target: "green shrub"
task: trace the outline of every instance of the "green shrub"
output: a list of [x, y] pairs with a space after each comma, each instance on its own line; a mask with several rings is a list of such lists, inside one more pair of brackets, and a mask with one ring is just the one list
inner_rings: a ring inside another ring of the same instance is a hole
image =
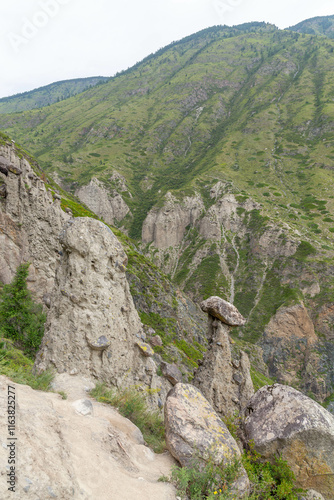
[[298, 500], [299, 494], [304, 491], [295, 487], [295, 477], [287, 462], [280, 457], [275, 457], [272, 462], [266, 461], [255, 451], [251, 442], [249, 451], [245, 452], [242, 457], [242, 462], [251, 482], [251, 494], [248, 500]]
[[224, 466], [224, 464], [216, 464], [212, 455], [205, 464], [198, 456], [195, 456], [190, 467], [185, 467], [181, 468], [177, 466], [173, 467], [170, 480], [175, 486], [178, 494], [182, 499], [197, 500], [219, 498], [217, 499], [228, 498], [220, 495], [229, 491], [231, 485], [237, 478], [241, 470], [241, 462], [235, 458], [231, 463]]
[[117, 408], [121, 414], [130, 420], [140, 429], [147, 444], [152, 447], [155, 452], [162, 452], [165, 448], [165, 443], [164, 439], [165, 433], [163, 419], [158, 411], [152, 411], [148, 408], [145, 396], [142, 392], [139, 392], [137, 388], [133, 387], [127, 388], [120, 390], [110, 390], [103, 384], [97, 384], [90, 394], [98, 401], [109, 404]]
[[296, 260], [301, 261], [305, 261], [308, 256], [316, 254], [316, 250], [309, 242], [305, 241], [301, 241], [294, 255], [293, 256]]
[[184, 500], [200, 500], [204, 499], [211, 500], [236, 500], [235, 492], [231, 487], [242, 471], [242, 465], [245, 469], [251, 482], [251, 492], [243, 500], [253, 500], [297, 500], [303, 491], [294, 485], [295, 479], [294, 475], [287, 463], [281, 457], [275, 458], [272, 462], [266, 461], [256, 452], [251, 444], [249, 451], [243, 453], [241, 460], [235, 457], [228, 465], [217, 464], [213, 456], [209, 456], [206, 463], [196, 455], [189, 467], [173, 467], [170, 478], [162, 477], [159, 481], [170, 481], [175, 485], [178, 495]]
[[40, 345], [44, 332], [44, 324], [47, 316], [43, 313], [42, 306], [34, 302], [30, 291], [28, 290], [26, 282], [30, 263], [26, 263], [19, 266], [11, 283], [3, 286], [0, 297], [0, 334], [4, 337], [13, 339], [17, 345], [23, 349], [27, 354], [34, 355], [37, 351]]
[[33, 374], [33, 361], [28, 357], [23, 354], [23, 352], [15, 347], [13, 341], [1, 337], [0, 342], [0, 373], [8, 377], [16, 383], [27, 385], [36, 390], [48, 391], [53, 378], [53, 374], [49, 369], [40, 374]]

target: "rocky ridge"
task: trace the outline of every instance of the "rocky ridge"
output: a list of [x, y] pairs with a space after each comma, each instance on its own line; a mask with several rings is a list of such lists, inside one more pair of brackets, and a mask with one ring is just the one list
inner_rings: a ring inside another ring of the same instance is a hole
[[31, 262], [29, 274], [29, 288], [41, 299], [44, 295], [47, 301], [53, 287], [55, 271], [60, 258], [61, 249], [58, 237], [64, 223], [71, 217], [61, 209], [59, 196], [54, 196], [47, 188], [40, 176], [41, 172], [35, 172], [26, 158], [18, 154], [13, 144], [0, 145], [0, 164], [2, 168], [0, 172], [0, 185], [3, 189], [3, 194], [0, 198], [0, 240], [1, 244], [0, 263], [0, 281], [6, 283], [10, 282], [18, 265], [23, 262]]
[[62, 249], [62, 257], [56, 272], [56, 278], [42, 344], [34, 365], [38, 371], [43, 371], [52, 365], [58, 373], [78, 373], [91, 376], [110, 385], [121, 387], [138, 384], [153, 391], [156, 406], [159, 400], [163, 402], [168, 391], [172, 386], [166, 378], [157, 376], [157, 366], [152, 357], [154, 352], [149, 345], [145, 343], [145, 336], [140, 319], [134, 305], [125, 273], [128, 259], [120, 243], [107, 225], [97, 220], [86, 218], [76, 218], [68, 221], [63, 228], [60, 237]]

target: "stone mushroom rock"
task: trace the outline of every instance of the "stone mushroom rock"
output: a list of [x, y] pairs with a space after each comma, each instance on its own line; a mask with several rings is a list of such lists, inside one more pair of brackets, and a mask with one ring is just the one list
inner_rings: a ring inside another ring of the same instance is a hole
[[[198, 389], [191, 385], [178, 383], [168, 394], [164, 409], [167, 448], [180, 464], [187, 467], [191, 466], [194, 458], [198, 457], [204, 463], [212, 456], [217, 464], [229, 464], [234, 457], [240, 458], [240, 451], [236, 442], [225, 425], [211, 406]], [[246, 472], [242, 469], [241, 474], [235, 483], [235, 490], [241, 495], [249, 492], [249, 481]]]
[[161, 366], [162, 373], [164, 377], [165, 377], [170, 381], [172, 385], [176, 385], [177, 383], [182, 382], [182, 374], [181, 372], [175, 364], [170, 364], [162, 361], [160, 366]]
[[254, 393], [253, 383], [250, 375], [250, 363], [246, 352], [240, 351], [240, 359], [237, 363], [232, 358], [229, 334], [229, 326], [223, 323], [218, 319], [209, 314], [208, 319], [208, 329], [209, 347], [205, 355], [202, 363], [197, 370], [192, 384], [199, 388], [202, 393], [221, 417], [231, 417], [237, 412], [242, 412], [250, 398]]
[[126, 265], [127, 257], [121, 244], [107, 225], [95, 219], [79, 217], [68, 221], [64, 226], [60, 236], [62, 251], [47, 319], [43, 341], [35, 362], [35, 368], [39, 373], [49, 367], [55, 369], [59, 373], [70, 373], [75, 369], [79, 375], [89, 376], [116, 387], [136, 385], [155, 390], [150, 400], [152, 405], [157, 404], [159, 396], [164, 400], [171, 386], [167, 380], [157, 375], [155, 363], [148, 357], [154, 354], [150, 346], [142, 342], [145, 352], [139, 350], [136, 345], [142, 341], [136, 337], [141, 330], [141, 322], [134, 305], [125, 273], [120, 264]]
[[235, 306], [217, 296], [212, 296], [201, 303], [201, 309], [205, 312], [218, 319], [224, 323], [230, 326], [240, 326], [244, 325], [246, 321]]
[[280, 455], [288, 462], [296, 477], [297, 483], [302, 488], [316, 490], [324, 496], [326, 500], [334, 500], [334, 417], [320, 405], [300, 392], [288, 386], [277, 384], [262, 387], [249, 401], [245, 414], [245, 434], [248, 441], [252, 440], [256, 450], [267, 459]]

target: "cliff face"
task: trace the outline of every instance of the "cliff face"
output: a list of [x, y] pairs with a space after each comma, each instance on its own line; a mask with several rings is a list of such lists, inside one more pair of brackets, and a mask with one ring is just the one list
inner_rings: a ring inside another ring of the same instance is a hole
[[143, 341], [144, 334], [140, 320], [132, 299], [125, 273], [128, 259], [120, 243], [109, 227], [99, 221], [88, 218], [76, 218], [67, 222], [60, 235], [60, 241], [62, 248], [62, 257], [58, 268], [42, 345], [35, 362], [37, 370], [42, 371], [51, 366], [55, 367], [58, 373], [84, 374], [118, 387], [137, 384], [156, 390], [156, 404], [159, 396], [163, 401], [171, 385], [167, 380], [157, 375], [157, 366], [152, 359], [153, 351], [150, 346]]
[[[117, 221], [122, 221], [129, 212], [130, 211], [121, 194], [115, 190], [109, 191], [106, 188], [103, 183], [94, 177], [89, 184], [80, 188], [76, 192], [76, 194], [80, 200], [84, 203], [95, 213], [109, 224], [113, 224]], [[124, 182], [124, 178], [120, 176], [116, 180]], [[122, 190], [127, 190], [125, 184]]]
[[181, 288], [197, 301], [210, 295], [218, 295], [235, 304], [248, 321], [244, 326], [237, 329], [236, 337], [260, 345], [264, 351], [264, 359], [269, 368], [269, 375], [280, 381], [295, 385], [303, 390], [312, 392], [321, 402], [333, 392], [334, 386], [332, 338], [334, 334], [331, 319], [333, 315], [331, 281], [332, 267], [322, 261], [319, 251], [306, 241], [302, 241], [300, 233], [286, 224], [265, 215], [260, 204], [248, 197], [234, 192], [232, 187], [220, 181], [207, 189], [206, 197], [197, 194], [180, 200], [169, 194], [162, 207], [152, 209], [144, 222], [143, 229], [144, 248], [159, 266], [172, 275]]
[[53, 199], [52, 193], [38, 175], [34, 171], [28, 161], [23, 157], [19, 158], [14, 145], [7, 145], [0, 146], [0, 163], [3, 167], [0, 171], [0, 185], [3, 193], [0, 197], [0, 280], [4, 283], [10, 282], [18, 265], [22, 262], [31, 261], [29, 276], [29, 288], [36, 294], [39, 299], [50, 293], [54, 283], [55, 272], [60, 256], [60, 245], [58, 237], [63, 224], [69, 219], [69, 215], [60, 208], [60, 199]]
[[[73, 218], [70, 210], [64, 212], [61, 207], [69, 201], [64, 199], [43, 181], [38, 167], [34, 165], [34, 170], [28, 160], [14, 144], [7, 141], [0, 149], [0, 280], [4, 283], [10, 283], [19, 263], [30, 261], [29, 287], [38, 300], [47, 306], [48, 316], [44, 340], [36, 364], [38, 371], [52, 365], [59, 372], [83, 373], [117, 386], [139, 384], [152, 390], [151, 403], [155, 405], [162, 403], [171, 385], [166, 379], [157, 375], [157, 370], [162, 359], [178, 364], [186, 378], [191, 377], [196, 363], [188, 358], [184, 351], [188, 346], [205, 340], [203, 318], [197, 307], [179, 291], [148, 261], [127, 244], [126, 236], [120, 234], [130, 256], [131, 264], [127, 267], [128, 259], [121, 244], [108, 226], [92, 218]], [[158, 332], [163, 338], [155, 353], [145, 341], [148, 334], [148, 342], [155, 334], [152, 326], [156, 327]], [[143, 324], [134, 305], [127, 278], [130, 282], [137, 306], [142, 316]], [[113, 178], [122, 190], [122, 180], [116, 173]], [[202, 351], [194, 349], [195, 357], [200, 355], [205, 348], [198, 344]], [[188, 335], [188, 342], [182, 341], [185, 331]], [[74, 203], [75, 210], [80, 211], [80, 205]]]

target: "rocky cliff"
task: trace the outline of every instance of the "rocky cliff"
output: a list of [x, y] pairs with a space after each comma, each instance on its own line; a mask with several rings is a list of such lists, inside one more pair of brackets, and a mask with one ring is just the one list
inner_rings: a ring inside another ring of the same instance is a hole
[[10, 282], [18, 265], [23, 262], [31, 261], [29, 276], [29, 287], [40, 299], [45, 295], [46, 301], [53, 287], [56, 267], [60, 258], [60, 252], [59, 233], [64, 223], [71, 217], [60, 208], [60, 196], [54, 196], [52, 192], [41, 178], [41, 171], [35, 166], [36, 172], [22, 154], [13, 143], [8, 142], [0, 146], [0, 240], [1, 244], [0, 261], [0, 281], [6, 284]]
[[[93, 177], [88, 185], [83, 186], [76, 190], [76, 194], [80, 200], [84, 203], [96, 214], [103, 219], [109, 224], [113, 224], [118, 221], [122, 221], [130, 211], [121, 194], [116, 189], [108, 190], [103, 183], [94, 177]], [[127, 191], [124, 177], [120, 176], [116, 173], [109, 179], [112, 181], [118, 181], [119, 187], [121, 191]]]
[[59, 372], [78, 373], [94, 377], [98, 380], [117, 387], [139, 385], [154, 390], [156, 402], [164, 400], [168, 391], [172, 387], [168, 380], [157, 375], [157, 366], [152, 358], [154, 352], [150, 346], [144, 342], [145, 338], [140, 319], [134, 305], [125, 273], [128, 259], [120, 243], [110, 229], [102, 222], [87, 218], [76, 218], [68, 221], [63, 228], [60, 237], [62, 255], [56, 274], [55, 286], [51, 296], [51, 303], [42, 344], [34, 365], [38, 371], [43, 371], [51, 365]]
[[167, 195], [163, 206], [152, 209], [144, 222], [142, 236], [145, 250], [156, 263], [170, 274], [183, 290], [196, 300], [217, 294], [235, 304], [247, 319], [246, 324], [236, 330], [235, 338], [258, 344], [264, 351], [264, 359], [268, 366], [270, 375], [280, 381], [285, 381], [313, 394], [322, 402], [333, 393], [334, 385], [331, 309], [332, 287], [330, 276], [333, 271], [319, 256], [319, 251], [307, 241], [301, 239], [301, 234], [287, 224], [266, 216], [261, 205], [244, 194], [238, 193], [232, 184], [220, 181], [191, 197], [177, 198], [171, 194]]

